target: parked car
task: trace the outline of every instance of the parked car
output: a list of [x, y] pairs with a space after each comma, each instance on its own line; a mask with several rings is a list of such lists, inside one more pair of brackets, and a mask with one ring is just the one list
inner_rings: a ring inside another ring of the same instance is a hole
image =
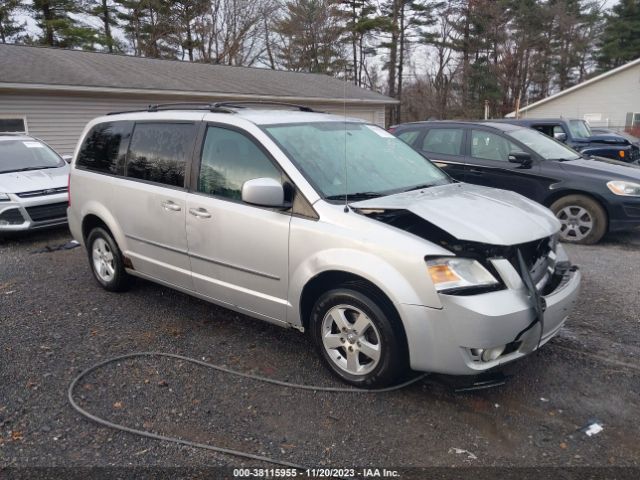
[[556, 240], [561, 224], [547, 209], [515, 193], [454, 182], [437, 167], [380, 127], [352, 119], [309, 111], [263, 110], [218, 103], [203, 110], [180, 110], [171, 106], [98, 118], [87, 125], [76, 151], [70, 177], [69, 225], [74, 237], [85, 246], [95, 279], [107, 290], [125, 290], [131, 275], [148, 279], [268, 322], [309, 332], [327, 366], [344, 381], [363, 387], [381, 386], [397, 381], [409, 366], [415, 370], [459, 374], [477, 374], [530, 353], [558, 333], [576, 300], [581, 277]]
[[68, 163], [52, 149], [39, 139], [24, 135], [0, 134], [0, 234], [65, 224], [67, 220], [66, 214], [67, 204], [67, 187], [69, 168]]
[[631, 142], [624, 136], [614, 132], [602, 133], [593, 132], [586, 120], [561, 118], [540, 119], [532, 118], [519, 119], [490, 120], [494, 122], [502, 122], [529, 127], [566, 144], [584, 155], [596, 156], [614, 159], [629, 163], [637, 163], [640, 159], [640, 146]]
[[[596, 127], [591, 129], [592, 133], [599, 136], [604, 135], [613, 135], [621, 137], [630, 145], [632, 145], [636, 150], [640, 151], [640, 139], [632, 134], [628, 132], [624, 131], [618, 131], [605, 128]], [[635, 161], [636, 164], [640, 164], [640, 156]]]
[[441, 167], [455, 179], [463, 182], [515, 191], [550, 208], [561, 222], [561, 238], [567, 242], [590, 244], [597, 243], [606, 232], [627, 229], [640, 225], [640, 167], [604, 158], [589, 158], [534, 130], [517, 125], [491, 122], [459, 122], [437, 121], [409, 123], [394, 127], [394, 134]]

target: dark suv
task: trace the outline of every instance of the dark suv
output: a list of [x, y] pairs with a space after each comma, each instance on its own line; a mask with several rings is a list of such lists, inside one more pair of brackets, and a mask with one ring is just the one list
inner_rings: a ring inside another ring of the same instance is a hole
[[545, 119], [525, 118], [518, 119], [491, 120], [491, 122], [501, 122], [529, 127], [539, 131], [544, 134], [564, 143], [570, 147], [586, 155], [605, 157], [629, 163], [638, 163], [640, 159], [640, 148], [626, 137], [611, 131], [604, 133], [594, 132], [586, 121], [581, 119], [551, 118]]
[[590, 244], [598, 242], [607, 231], [621, 230], [640, 226], [640, 167], [617, 161], [601, 158], [588, 158], [559, 142], [529, 128], [503, 123], [434, 121], [410, 123], [391, 127], [390, 131], [449, 173], [453, 178], [464, 182], [515, 191], [550, 208], [562, 223], [561, 234], [563, 241]]

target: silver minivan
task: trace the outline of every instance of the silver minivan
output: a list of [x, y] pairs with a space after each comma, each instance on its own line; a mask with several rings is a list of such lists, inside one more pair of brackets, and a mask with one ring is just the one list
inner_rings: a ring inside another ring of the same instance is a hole
[[558, 333], [575, 303], [580, 285], [580, 272], [569, 261], [558, 241], [559, 222], [548, 209], [515, 193], [457, 182], [384, 129], [363, 121], [314, 112], [305, 107], [286, 109], [247, 108], [244, 104], [215, 104], [204, 107], [153, 106], [147, 111], [115, 114], [95, 119], [87, 125], [75, 153], [70, 178], [68, 221], [74, 237], [86, 247], [93, 274], [102, 287], [112, 291], [126, 290], [132, 275], [150, 280], [257, 318], [308, 332], [326, 365], [344, 381], [362, 387], [378, 387], [397, 382], [408, 369], [459, 375], [476, 374], [517, 359], [537, 349]]

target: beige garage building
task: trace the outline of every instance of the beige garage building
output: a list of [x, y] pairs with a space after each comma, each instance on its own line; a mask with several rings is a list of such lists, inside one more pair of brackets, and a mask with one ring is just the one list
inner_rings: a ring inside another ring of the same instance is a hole
[[271, 101], [288, 102], [307, 105], [315, 109], [357, 117], [384, 126], [386, 106], [396, 103], [393, 99], [325, 75], [279, 71], [260, 68], [237, 67], [135, 57], [92, 52], [0, 44], [0, 132], [24, 132], [42, 139], [63, 154], [72, 153], [83, 127], [91, 119], [109, 112], [145, 108], [150, 104], [181, 102], [212, 102], [230, 100]]
[[[519, 114], [520, 118], [555, 118], [562, 117], [577, 118], [587, 120], [592, 126], [605, 127], [621, 130], [625, 129], [630, 130], [640, 128], [640, 58], [597, 76], [563, 91], [521, 108]], [[506, 117], [514, 117], [516, 113], [512, 112]]]

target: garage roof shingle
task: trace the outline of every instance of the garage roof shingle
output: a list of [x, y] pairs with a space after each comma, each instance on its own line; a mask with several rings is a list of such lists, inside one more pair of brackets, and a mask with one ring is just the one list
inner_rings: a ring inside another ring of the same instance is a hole
[[235, 95], [252, 95], [270, 97], [301, 97], [322, 100], [327, 99], [379, 103], [396, 103], [393, 99], [325, 75], [282, 71], [259, 68], [240, 67], [148, 58], [102, 53], [52, 48], [15, 45], [0, 45], [0, 84], [32, 84], [74, 87], [109, 88], [191, 92]]

